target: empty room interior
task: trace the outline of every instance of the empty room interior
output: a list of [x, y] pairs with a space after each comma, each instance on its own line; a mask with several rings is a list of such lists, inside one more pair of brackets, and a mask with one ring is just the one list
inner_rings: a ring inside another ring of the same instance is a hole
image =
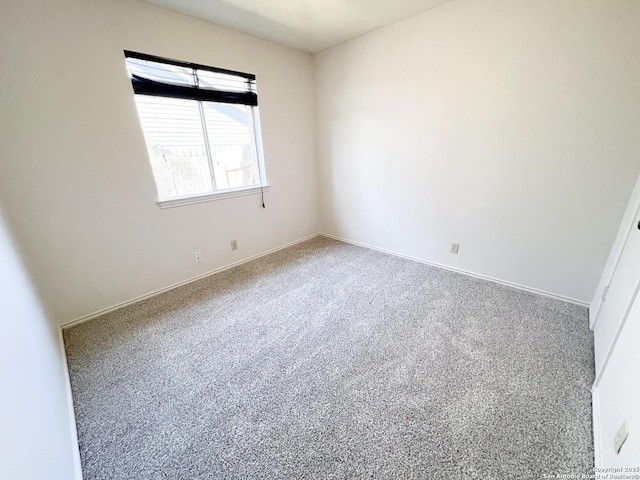
[[640, 472], [640, 133], [640, 0], [305, 0], [301, 1], [201, 0], [4, 0], [0, 5], [0, 263], [2, 338], [0, 350], [0, 478], [9, 480], [332, 478], [480, 479], [637, 478]]

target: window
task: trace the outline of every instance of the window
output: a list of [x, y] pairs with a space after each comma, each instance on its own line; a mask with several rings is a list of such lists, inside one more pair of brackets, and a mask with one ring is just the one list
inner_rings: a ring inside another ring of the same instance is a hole
[[145, 138], [161, 205], [171, 206], [196, 200], [204, 200], [224, 194], [262, 192], [265, 185], [264, 168], [261, 159], [261, 149], [258, 122], [256, 83], [254, 75], [125, 51], [127, 68], [132, 82], [138, 114]]

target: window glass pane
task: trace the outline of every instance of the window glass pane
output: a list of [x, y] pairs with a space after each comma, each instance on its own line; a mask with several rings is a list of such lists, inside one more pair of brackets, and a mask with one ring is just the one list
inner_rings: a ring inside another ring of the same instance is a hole
[[160, 199], [212, 192], [211, 173], [207, 156], [198, 101], [140, 95], [136, 95], [136, 104], [147, 145]]
[[260, 180], [254, 134], [254, 128], [252, 107], [243, 105], [204, 102], [203, 106], [216, 186], [219, 189], [236, 188], [245, 186], [258, 185]]

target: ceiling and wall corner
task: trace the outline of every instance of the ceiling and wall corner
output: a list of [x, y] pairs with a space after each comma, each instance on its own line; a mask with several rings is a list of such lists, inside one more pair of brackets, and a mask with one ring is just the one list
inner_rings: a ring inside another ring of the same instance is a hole
[[443, 0], [269, 0], [142, 0], [149, 3], [205, 20], [268, 40], [311, 53], [318, 52], [399, 20], [412, 16], [451, 1]]
[[[295, 11], [287, 12], [283, 2], [212, 1], [217, 10], [229, 9], [242, 24], [233, 30], [136, 0], [4, 2], [0, 18], [2, 50], [0, 138], [3, 148], [0, 195], [46, 301], [61, 323], [101, 310], [320, 231], [425, 260], [475, 272], [587, 302], [591, 297], [638, 170], [636, 128], [639, 122], [637, 37], [632, 28], [637, 9], [632, 2], [471, 0], [396, 2], [345, 1], [334, 3], [295, 2]], [[125, 48], [257, 74], [266, 162], [271, 188], [266, 211], [253, 204], [251, 197], [159, 212], [122, 53]], [[431, 9], [343, 43], [360, 31], [337, 37], [333, 28], [368, 15], [381, 19], [385, 10], [402, 17], [423, 8]], [[296, 47], [323, 52], [314, 55], [241, 33], [261, 27], [293, 46], [304, 27], [313, 43]], [[193, 251], [203, 251], [204, 264], [192, 265]], [[225, 248], [235, 238], [243, 247], [233, 253]], [[449, 256], [450, 243], [460, 243], [460, 255]], [[313, 22], [325, 21], [315, 36]]]
[[[632, 101], [633, 60], [626, 67], [622, 59], [629, 54], [622, 34], [614, 35], [616, 18], [634, 10], [630, 2], [536, 2], [413, 0], [296, 1], [242, 0], [142, 0], [283, 44], [314, 53], [318, 133], [321, 230], [332, 235], [564, 296], [587, 305], [594, 290], [629, 189], [629, 181], [599, 197], [590, 194], [604, 189], [592, 172], [608, 164], [597, 152], [613, 136], [609, 124], [600, 124], [615, 108], [629, 116], [625, 106], [615, 107], [622, 91]], [[390, 171], [374, 196], [365, 192], [382, 166], [367, 174], [368, 187], [359, 191], [360, 178], [350, 178], [347, 173], [376, 161], [385, 133], [392, 132], [403, 154], [393, 161], [394, 166], [417, 172], [395, 190]], [[359, 97], [365, 89], [383, 112], [400, 109], [404, 113], [394, 121], [370, 111], [363, 125], [361, 102], [344, 109], [347, 90]], [[352, 142], [337, 131], [327, 135], [349, 113], [354, 115], [355, 130], [362, 132], [365, 124], [379, 123], [380, 130]], [[426, 132], [410, 133], [424, 121], [432, 121], [425, 131], [440, 132], [447, 122], [456, 124], [451, 138], [439, 137], [446, 152], [435, 153]], [[479, 162], [459, 158], [447, 169], [443, 166], [457, 157], [466, 144], [481, 142], [476, 161], [487, 154], [485, 171], [470, 177]], [[430, 191], [451, 213], [427, 220], [430, 199], [418, 193], [430, 185], [429, 178], [440, 179]], [[624, 154], [623, 142], [609, 144], [622, 168], [609, 174], [619, 178], [639, 163]], [[479, 189], [479, 182], [496, 184], [465, 209], [463, 196], [451, 197], [463, 183], [469, 192]], [[551, 188], [543, 197], [522, 182], [521, 173], [528, 170]], [[377, 213], [389, 210], [388, 215], [346, 214], [357, 204], [378, 204]], [[597, 216], [602, 227], [580, 242], [576, 236]], [[600, 83], [607, 74], [597, 68], [600, 63], [614, 73], [607, 81], [620, 83], [615, 93]], [[448, 255], [448, 244], [465, 237], [462, 253], [453, 258]], [[421, 203], [413, 216], [411, 201], [405, 201], [400, 213], [391, 208], [404, 196]], [[476, 140], [462, 118], [472, 119], [485, 136]], [[328, 59], [340, 57], [350, 51], [349, 62], [336, 68]], [[492, 196], [500, 190], [514, 199], [507, 205]], [[441, 122], [430, 115], [438, 110], [436, 97], [447, 99], [438, 114]], [[523, 146], [535, 136], [542, 136], [527, 151]], [[535, 106], [526, 106], [528, 94], [537, 98]], [[325, 113], [336, 100], [341, 106], [330, 114]], [[413, 217], [395, 228], [388, 228], [405, 217]], [[581, 212], [577, 199], [583, 197], [582, 205], [593, 205]], [[499, 172], [495, 179], [482, 178], [489, 172]], [[343, 157], [338, 151], [349, 146], [349, 156]], [[398, 132], [397, 127], [410, 118], [409, 125]], [[553, 132], [547, 128], [554, 123], [562, 127]], [[587, 108], [579, 120], [571, 116]], [[589, 141], [579, 137], [590, 129]], [[483, 211], [469, 219], [466, 212]], [[439, 172], [431, 178], [427, 173], [435, 168]], [[471, 101], [458, 103], [460, 95]], [[555, 112], [554, 119], [546, 118], [548, 112]], [[557, 248], [558, 242], [571, 248]], [[580, 44], [594, 47], [581, 50]]]

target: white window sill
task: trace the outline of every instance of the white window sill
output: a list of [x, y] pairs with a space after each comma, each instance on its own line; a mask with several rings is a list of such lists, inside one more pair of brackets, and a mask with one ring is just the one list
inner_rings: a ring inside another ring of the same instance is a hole
[[254, 186], [246, 188], [230, 189], [211, 193], [160, 200], [156, 202], [161, 209], [172, 208], [187, 205], [219, 200], [241, 196], [261, 194], [263, 190], [266, 193], [269, 189], [269, 185], [265, 185], [263, 186]]

